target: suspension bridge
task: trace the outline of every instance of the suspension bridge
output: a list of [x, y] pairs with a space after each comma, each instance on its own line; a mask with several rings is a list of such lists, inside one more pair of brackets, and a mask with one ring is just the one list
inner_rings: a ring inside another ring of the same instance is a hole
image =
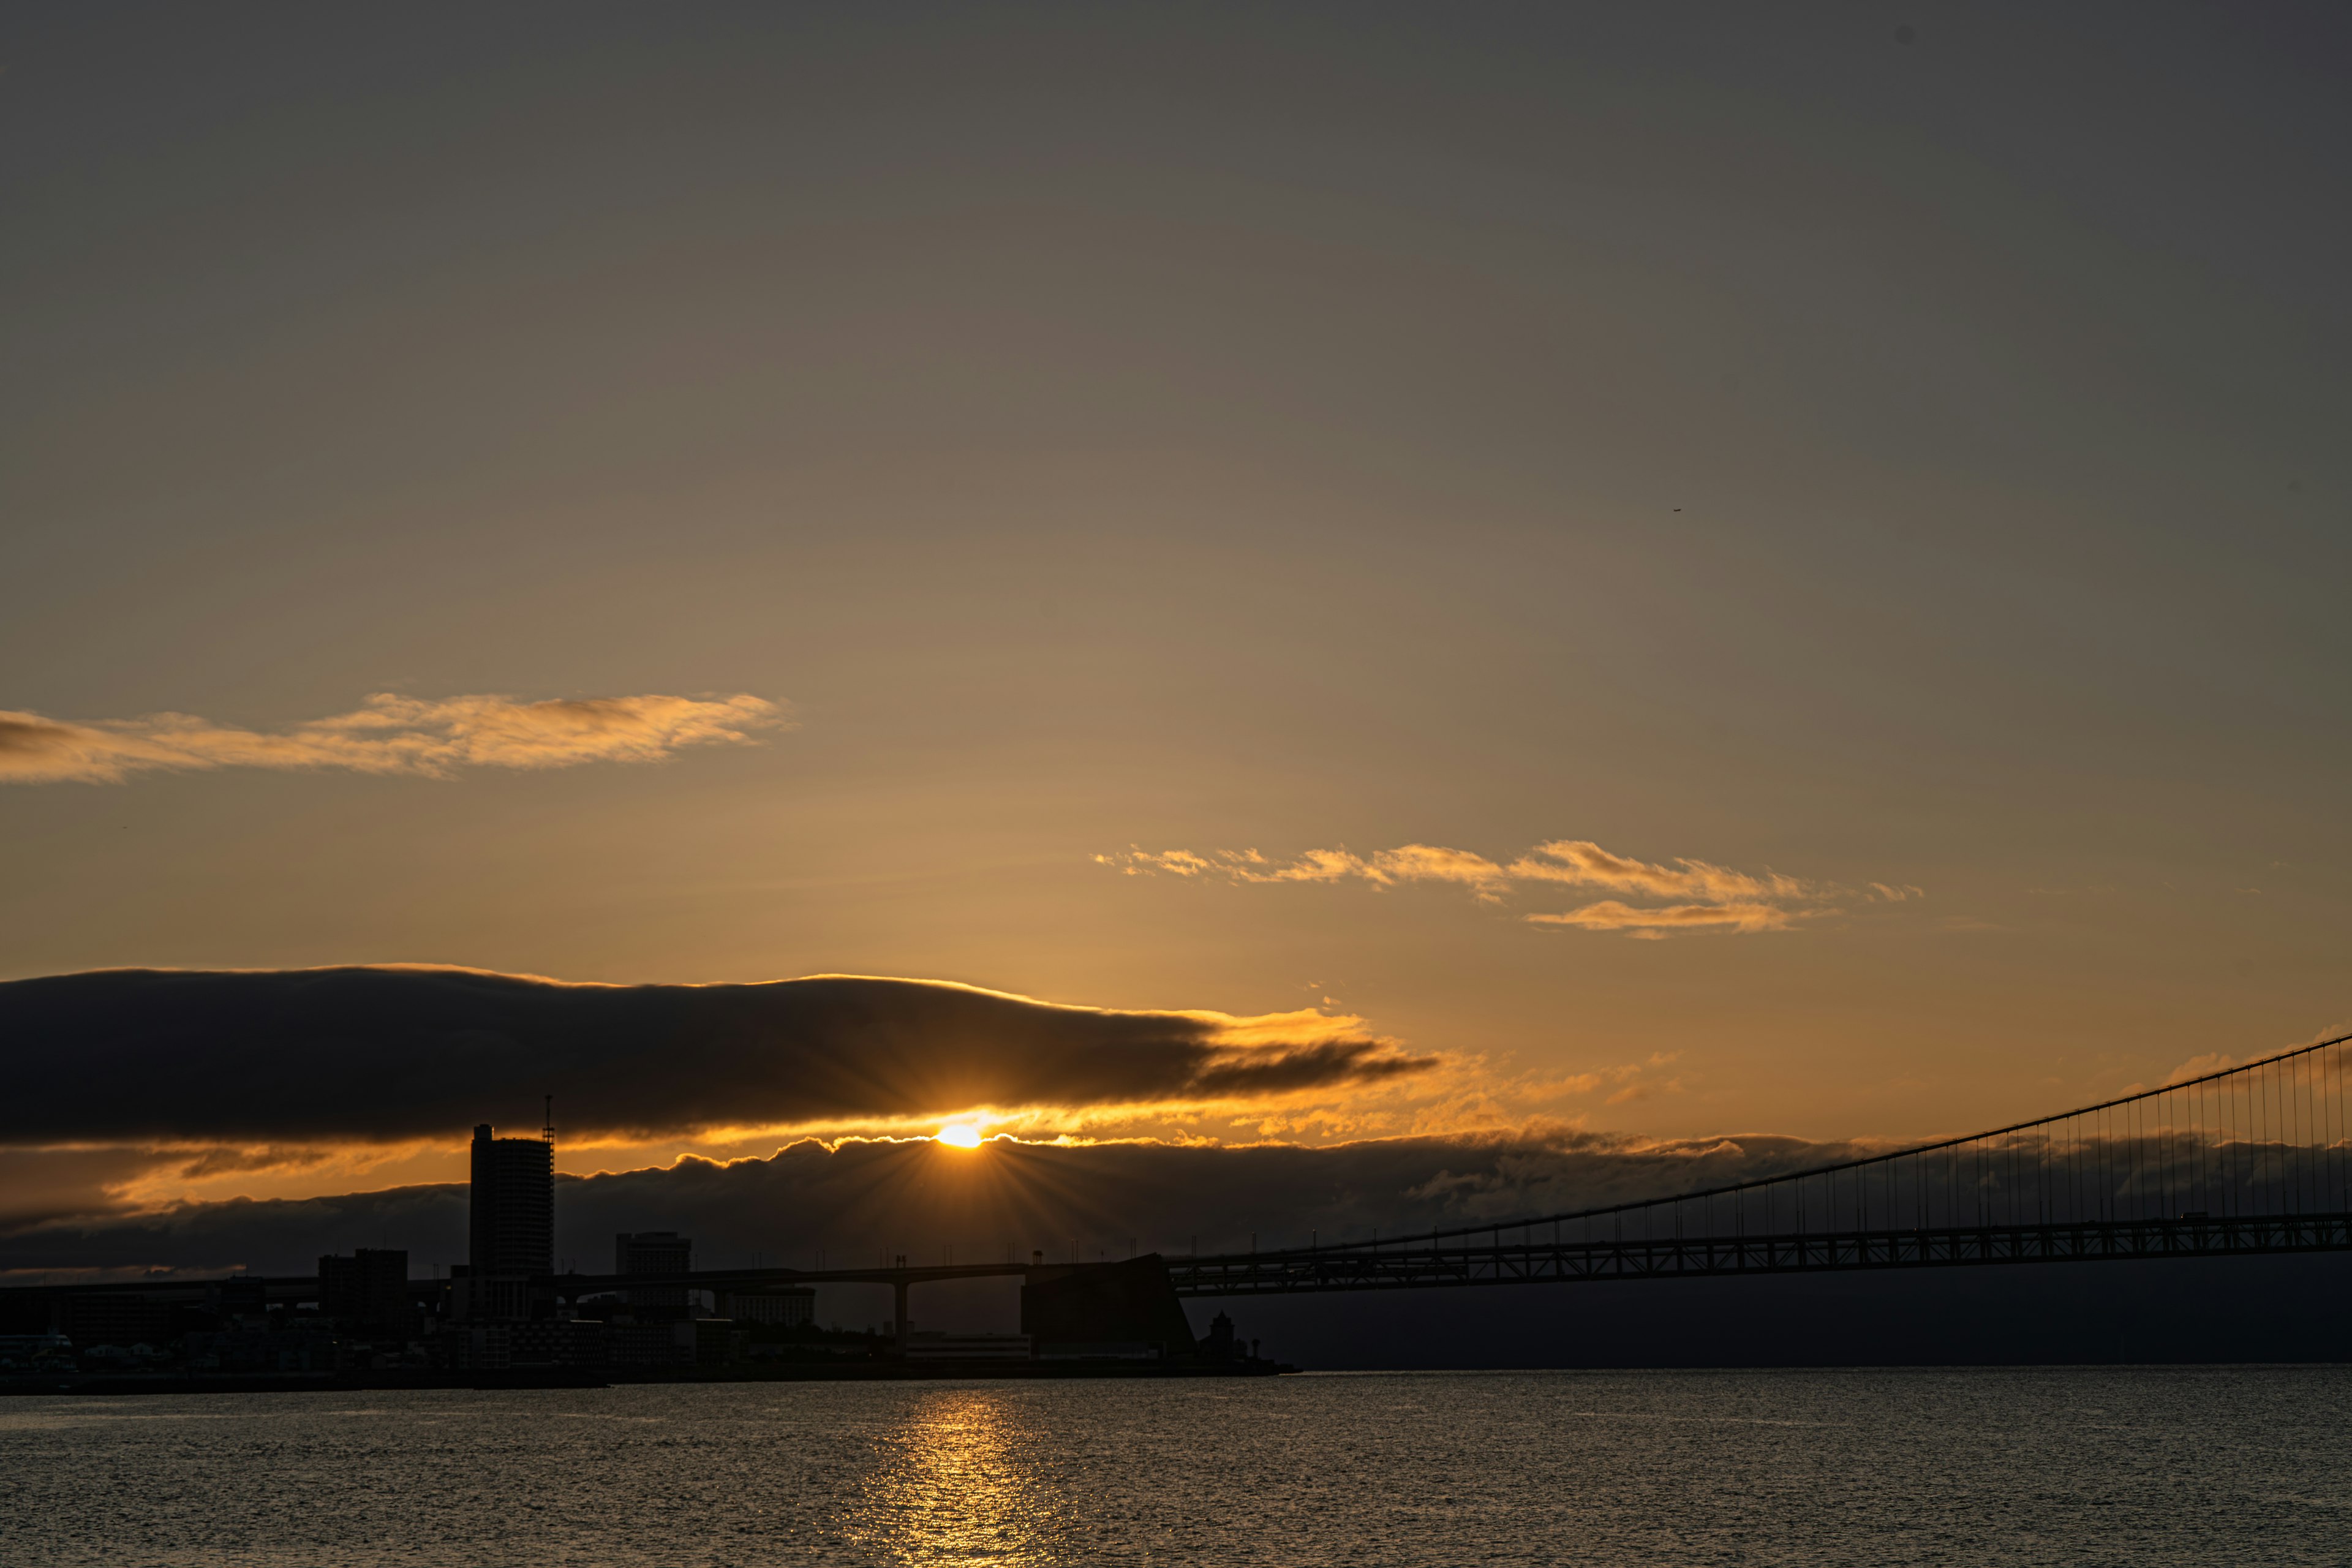
[[[902, 1333], [914, 1286], [1013, 1275], [1053, 1289], [1078, 1286], [1099, 1268], [1165, 1270], [1153, 1291], [1196, 1298], [2137, 1259], [2217, 1258], [2352, 1250], [2352, 1099], [2347, 1034], [2105, 1101], [1990, 1130], [1685, 1193], [1404, 1235], [1263, 1250], [1146, 1258], [1111, 1265], [1048, 1264], [1042, 1253], [998, 1261], [915, 1263], [899, 1255], [845, 1267], [699, 1269], [663, 1275], [558, 1275], [539, 1284], [560, 1300], [661, 1288], [738, 1292], [842, 1282], [892, 1286]], [[252, 1280], [273, 1300], [315, 1298], [315, 1279]], [[63, 1288], [163, 1294], [203, 1289], [194, 1280]], [[420, 1296], [444, 1287], [415, 1280]]]
[[2101, 1260], [2218, 1257], [2352, 1249], [2352, 1142], [2347, 1142], [2347, 1035], [2094, 1105], [1973, 1134], [1674, 1195], [1366, 1241], [1168, 1259], [1171, 1280], [1180, 1296], [1220, 1296]]

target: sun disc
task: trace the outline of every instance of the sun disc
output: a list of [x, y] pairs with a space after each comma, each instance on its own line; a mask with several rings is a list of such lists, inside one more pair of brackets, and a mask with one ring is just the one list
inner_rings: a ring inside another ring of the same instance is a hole
[[942, 1129], [936, 1136], [939, 1142], [961, 1149], [975, 1149], [982, 1141], [978, 1129], [966, 1125], [953, 1125]]

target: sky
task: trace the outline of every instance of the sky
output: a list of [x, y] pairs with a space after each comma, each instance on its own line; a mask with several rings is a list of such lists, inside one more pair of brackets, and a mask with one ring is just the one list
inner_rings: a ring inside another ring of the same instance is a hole
[[[1971, 1131], [2312, 1039], [2352, 1020], [2347, 823], [2352, 276], [2352, 25], [2329, 6], [710, 6], [17, 9], [0, 32], [0, 1056], [59, 1089], [0, 1131], [10, 1265], [197, 1261], [167, 1238], [100, 1258], [58, 1240], [194, 1202], [299, 1201], [459, 1180], [471, 1121], [530, 1129], [556, 1093], [565, 1171], [586, 1178], [972, 1125], [1027, 1139], [1421, 1151], [1360, 1211], [1423, 1215], [1441, 1175], [1508, 1167], [1511, 1151], [1831, 1148]], [[532, 1033], [488, 1001], [433, 1014], [430, 1047], [379, 1037], [367, 1003], [143, 1014], [153, 974], [45, 987], [92, 970], [300, 972], [395, 964], [415, 992], [705, 1016], [669, 989], [852, 976], [907, 1035], [783, 1010], [764, 1036]], [[762, 1100], [747, 1082], [879, 1053], [866, 1092]], [[416, 1087], [468, 1052], [523, 1051], [470, 1105]], [[1001, 1020], [976, 1058], [964, 1010]]]

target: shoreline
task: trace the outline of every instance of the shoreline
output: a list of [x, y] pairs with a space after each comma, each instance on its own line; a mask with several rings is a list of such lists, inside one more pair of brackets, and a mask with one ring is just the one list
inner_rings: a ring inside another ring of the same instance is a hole
[[752, 1369], [646, 1370], [535, 1368], [494, 1372], [392, 1369], [327, 1373], [88, 1373], [0, 1376], [0, 1396], [458, 1390], [586, 1389], [639, 1384], [1071, 1379], [1265, 1377], [1297, 1373], [1300, 1367], [1267, 1362], [1212, 1365], [1111, 1362], [1020, 1363], [941, 1361], [919, 1363], [881, 1363], [834, 1366], [814, 1363]]

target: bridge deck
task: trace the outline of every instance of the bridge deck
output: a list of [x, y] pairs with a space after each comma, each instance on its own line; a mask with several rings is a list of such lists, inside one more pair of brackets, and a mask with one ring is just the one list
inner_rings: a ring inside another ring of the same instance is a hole
[[1399, 1247], [1390, 1251], [1366, 1247], [1168, 1259], [1169, 1272], [1180, 1296], [1217, 1296], [1706, 1277], [2047, 1262], [2172, 1258], [2352, 1250], [2352, 1212], [2332, 1214], [1966, 1226], [1823, 1234]]
[[[1213, 1297], [2088, 1261], [2208, 1258], [2352, 1250], [2352, 1212], [1910, 1228], [1818, 1234], [1460, 1244], [1337, 1247], [1279, 1252], [1163, 1258], [1178, 1296]], [[901, 1287], [953, 1279], [1058, 1275], [1096, 1266], [986, 1263], [810, 1270], [773, 1268], [702, 1270], [663, 1276], [551, 1276], [541, 1281], [564, 1299], [632, 1289], [671, 1287], [740, 1292], [845, 1282]], [[177, 1279], [12, 1288], [0, 1294], [133, 1293], [160, 1300], [199, 1300], [222, 1279]], [[316, 1277], [233, 1277], [280, 1301], [315, 1299]], [[409, 1290], [420, 1298], [439, 1294], [446, 1282], [412, 1279]]]

